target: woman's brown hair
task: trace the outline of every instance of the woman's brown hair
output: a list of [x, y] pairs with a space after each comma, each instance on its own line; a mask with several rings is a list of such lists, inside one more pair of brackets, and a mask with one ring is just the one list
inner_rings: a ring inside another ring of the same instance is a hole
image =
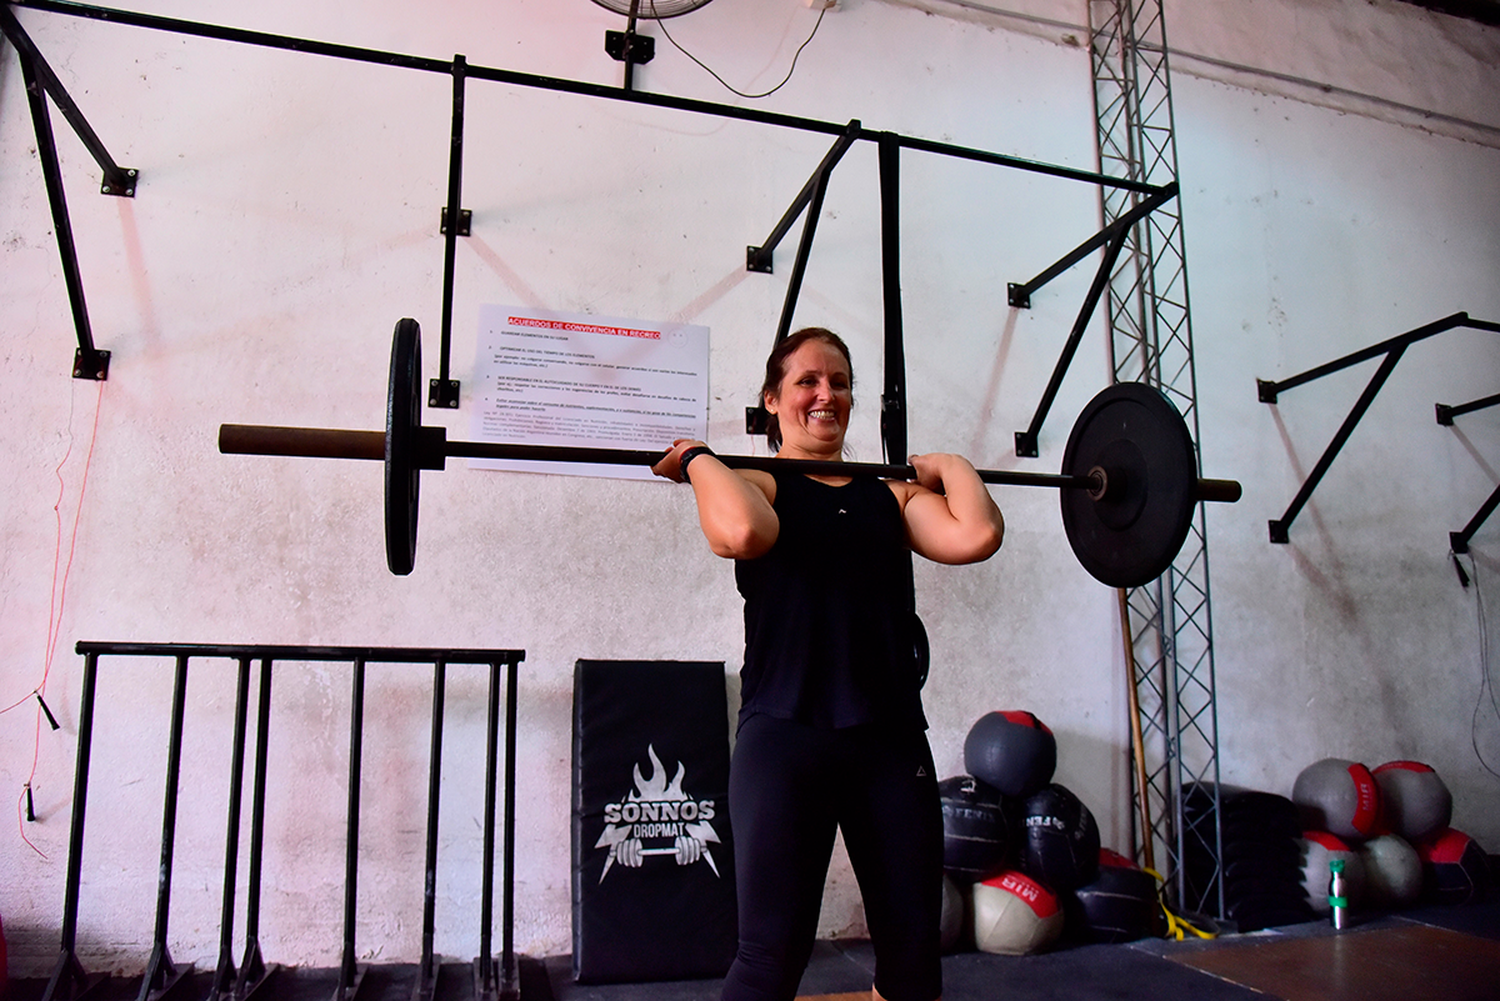
[[[760, 403], [763, 408], [767, 395], [779, 395], [779, 388], [786, 375], [786, 361], [796, 350], [809, 341], [823, 341], [838, 350], [850, 368], [851, 390], [853, 385], [852, 362], [848, 347], [838, 335], [823, 327], [806, 327], [792, 333], [775, 346], [766, 361], [765, 378], [760, 394]], [[769, 448], [774, 453], [780, 449], [782, 441], [778, 417], [769, 413], [766, 428], [766, 437]]]

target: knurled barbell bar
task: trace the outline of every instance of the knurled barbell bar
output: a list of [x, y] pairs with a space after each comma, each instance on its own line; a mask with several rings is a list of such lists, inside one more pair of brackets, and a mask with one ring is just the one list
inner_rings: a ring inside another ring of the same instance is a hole
[[[1164, 394], [1142, 383], [1120, 383], [1107, 388], [1088, 403], [1070, 433], [1059, 474], [978, 469], [979, 478], [987, 484], [1060, 487], [1062, 517], [1069, 542], [1083, 567], [1103, 583], [1118, 587], [1140, 586], [1162, 575], [1182, 548], [1198, 501], [1236, 502], [1242, 493], [1238, 481], [1197, 478], [1196, 453], [1186, 423]], [[421, 426], [420, 329], [415, 319], [399, 320], [393, 336], [385, 432], [230, 424], [220, 426], [219, 447], [222, 453], [380, 460], [385, 462], [385, 521], [387, 560], [392, 574], [407, 575], [414, 565], [421, 470], [443, 470], [448, 457], [650, 466], [661, 460], [665, 451], [447, 441], [446, 428]], [[915, 479], [910, 465], [800, 460], [721, 454], [718, 458], [732, 468], [797, 470], [811, 475], [871, 475], [895, 479]]]

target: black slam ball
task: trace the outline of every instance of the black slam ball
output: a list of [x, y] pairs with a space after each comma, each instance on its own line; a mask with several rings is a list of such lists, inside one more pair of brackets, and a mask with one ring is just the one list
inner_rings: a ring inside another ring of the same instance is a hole
[[1054, 734], [1034, 715], [1026, 710], [987, 713], [973, 724], [964, 743], [964, 761], [967, 772], [1008, 796], [1025, 799], [1049, 784], [1055, 771], [1057, 749]]
[[1074, 793], [1054, 782], [1025, 801], [1023, 816], [1024, 842], [1021, 853], [1021, 870], [1045, 883], [1057, 893], [1066, 893], [1093, 882], [1098, 876], [1100, 837], [1095, 818]]
[[961, 774], [939, 782], [940, 799], [944, 833], [944, 869], [961, 888], [986, 879], [1006, 868], [1010, 840], [1005, 805], [999, 792], [976, 778]]

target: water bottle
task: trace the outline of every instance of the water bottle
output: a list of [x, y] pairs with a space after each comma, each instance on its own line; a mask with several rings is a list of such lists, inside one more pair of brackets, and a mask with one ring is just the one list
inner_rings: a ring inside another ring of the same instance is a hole
[[1328, 892], [1332, 926], [1336, 929], [1341, 930], [1347, 926], [1348, 908], [1346, 880], [1344, 872], [1346, 860], [1333, 858], [1330, 862], [1331, 877]]

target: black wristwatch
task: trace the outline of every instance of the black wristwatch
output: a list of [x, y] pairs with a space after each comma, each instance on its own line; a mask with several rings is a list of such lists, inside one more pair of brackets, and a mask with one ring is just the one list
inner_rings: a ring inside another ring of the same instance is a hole
[[690, 483], [688, 468], [689, 463], [698, 456], [706, 454], [711, 456], [715, 454], [708, 446], [694, 446], [684, 451], [679, 460], [679, 469], [683, 482]]

